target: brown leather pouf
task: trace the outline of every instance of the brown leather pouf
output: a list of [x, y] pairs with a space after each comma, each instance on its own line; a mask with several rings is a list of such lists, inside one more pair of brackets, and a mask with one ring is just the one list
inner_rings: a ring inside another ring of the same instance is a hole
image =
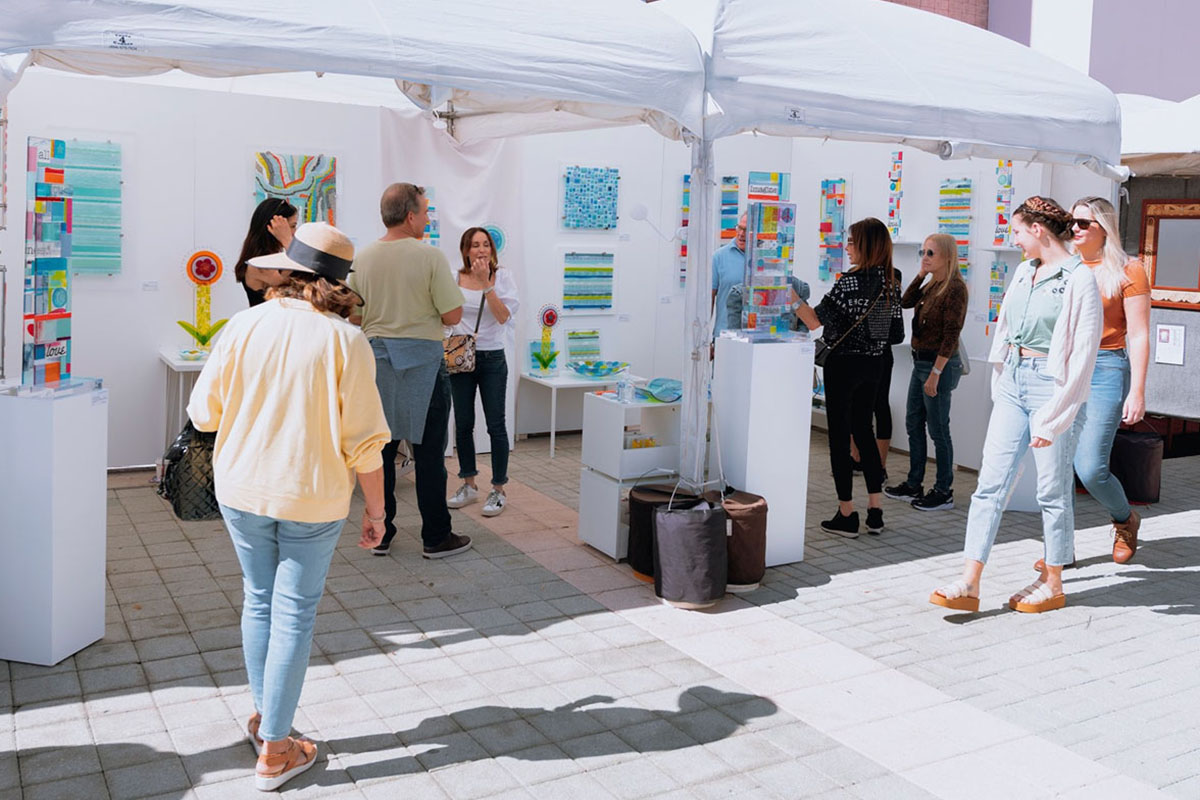
[[724, 498], [723, 505], [731, 524], [731, 534], [727, 539], [728, 561], [728, 578], [727, 591], [732, 593], [749, 592], [757, 589], [765, 573], [766, 532], [768, 507], [763, 497], [746, 492], [734, 491]]

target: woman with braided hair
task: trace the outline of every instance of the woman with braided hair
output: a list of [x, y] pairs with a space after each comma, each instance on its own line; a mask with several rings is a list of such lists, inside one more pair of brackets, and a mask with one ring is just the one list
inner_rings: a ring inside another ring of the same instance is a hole
[[951, 609], [974, 612], [979, 610], [980, 578], [1026, 449], [1032, 447], [1037, 471], [1037, 499], [1042, 512], [1044, 536], [1043, 567], [1037, 580], [1008, 599], [1010, 609], [1033, 614], [1065, 606], [1061, 577], [1062, 567], [1074, 560], [1073, 460], [1101, 336], [1103, 314], [1095, 276], [1064, 244], [1072, 236], [1073, 217], [1054, 201], [1034, 195], [1013, 211], [1012, 233], [1027, 258], [1018, 267], [1000, 309], [996, 332], [988, 360], [994, 364], [992, 379], [992, 407], [977, 486], [970, 502], [964, 548], [965, 563], [961, 579], [932, 592], [930, 603]]

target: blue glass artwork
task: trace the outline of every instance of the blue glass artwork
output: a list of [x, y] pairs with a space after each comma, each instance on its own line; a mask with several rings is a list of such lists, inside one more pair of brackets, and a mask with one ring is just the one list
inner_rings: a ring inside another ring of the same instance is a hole
[[612, 230], [616, 228], [619, 170], [612, 167], [591, 167], [573, 166], [566, 169], [564, 178], [563, 227], [570, 229]]

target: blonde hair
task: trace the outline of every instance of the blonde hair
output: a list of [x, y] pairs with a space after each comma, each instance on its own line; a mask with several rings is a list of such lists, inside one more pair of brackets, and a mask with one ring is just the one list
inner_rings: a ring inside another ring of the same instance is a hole
[[1124, 269], [1131, 259], [1121, 246], [1117, 212], [1109, 200], [1093, 196], [1079, 199], [1072, 206], [1072, 211], [1078, 207], [1083, 206], [1089, 209], [1095, 222], [1104, 232], [1105, 238], [1100, 265], [1095, 268], [1093, 273], [1101, 293], [1106, 298], [1117, 297], [1128, 280]]
[[956, 282], [962, 285], [965, 292], [966, 286], [957, 262], [957, 243], [953, 236], [943, 233], [934, 233], [925, 238], [927, 242], [932, 242], [933, 248], [938, 254], [946, 259], [947, 267], [945, 275], [940, 279], [932, 278], [928, 288], [928, 296], [932, 298], [942, 295], [952, 282]]

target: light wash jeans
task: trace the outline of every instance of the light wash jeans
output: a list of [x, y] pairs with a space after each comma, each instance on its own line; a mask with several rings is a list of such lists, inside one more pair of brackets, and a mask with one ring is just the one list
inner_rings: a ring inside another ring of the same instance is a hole
[[242, 637], [246, 670], [255, 708], [263, 715], [259, 735], [266, 741], [281, 740], [289, 735], [308, 665], [317, 606], [322, 596], [328, 568], [345, 520], [322, 523], [301, 523], [257, 515], [220, 505], [220, 509], [232, 539], [243, 573]]
[[947, 493], [951, 491], [953, 479], [953, 449], [950, 431], [951, 394], [961, 379], [962, 362], [957, 352], [947, 362], [938, 380], [937, 395], [931, 398], [924, 392], [924, 385], [930, 376], [935, 362], [914, 359], [907, 399], [906, 424], [910, 454], [910, 466], [906, 481], [911, 486], [922, 486], [925, 477], [927, 452], [926, 429], [934, 444], [936, 463], [936, 480], [933, 489]]
[[1125, 522], [1130, 518], [1131, 509], [1122, 485], [1109, 469], [1110, 456], [1116, 432], [1122, 420], [1124, 400], [1129, 390], [1131, 375], [1130, 364], [1124, 349], [1116, 350], [1101, 350], [1098, 355], [1087, 404], [1087, 418], [1081, 432], [1074, 460], [1075, 471], [1091, 496], [1105, 507], [1115, 523]]
[[[1046, 358], [1019, 358], [1013, 355], [1003, 367], [987, 431], [977, 488], [971, 499], [967, 523], [964, 550], [965, 558], [986, 563], [1000, 523], [1001, 517], [1019, 473], [1021, 460], [1030, 448], [1030, 419], [1050, 399], [1055, 386], [1055, 380], [1046, 373]], [[1048, 446], [1032, 450], [1037, 472], [1037, 500], [1042, 509], [1045, 563], [1052, 566], [1066, 565], [1074, 559], [1073, 456], [1085, 413], [1082, 408], [1073, 423]]]

